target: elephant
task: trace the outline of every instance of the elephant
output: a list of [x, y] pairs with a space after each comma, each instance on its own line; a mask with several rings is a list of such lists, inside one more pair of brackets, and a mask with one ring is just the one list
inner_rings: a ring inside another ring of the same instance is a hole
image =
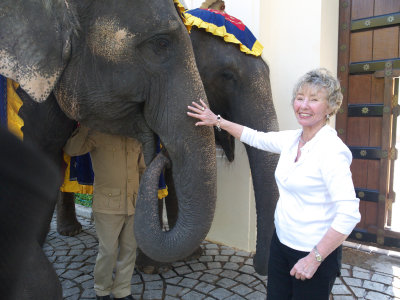
[[[216, 114], [220, 114], [223, 118], [263, 132], [275, 131], [279, 129], [277, 117], [273, 103], [269, 75], [269, 68], [262, 58], [240, 52], [238, 45], [224, 42], [223, 38], [211, 34], [202, 29], [193, 26], [190, 35], [196, 59], [196, 63], [205, 89], [211, 110]], [[266, 275], [268, 270], [269, 244], [274, 231], [274, 213], [279, 194], [274, 177], [274, 173], [278, 159], [278, 155], [256, 149], [245, 145], [250, 165], [256, 202], [257, 222], [257, 238], [256, 251], [253, 261], [256, 272], [262, 275]], [[234, 154], [235, 142], [233, 137], [224, 131], [218, 131], [215, 127], [215, 142], [221, 146], [229, 162], [234, 161]], [[177, 210], [174, 192], [174, 183], [167, 171], [166, 179], [169, 190], [169, 195], [166, 199], [167, 213], [170, 227], [174, 226]]]
[[[0, 4], [0, 74], [19, 83], [18, 93], [23, 102], [19, 113], [24, 121], [24, 142], [33, 144], [52, 157], [58, 166], [62, 165], [60, 151], [74, 128], [76, 122], [106, 133], [134, 137], [143, 143], [145, 160], [148, 166], [140, 187], [136, 210], [135, 225], [140, 229], [136, 234], [138, 245], [152, 258], [161, 261], [174, 261], [192, 253], [205, 237], [211, 225], [215, 208], [216, 192], [216, 168], [214, 136], [211, 128], [196, 128], [192, 119], [186, 116], [187, 106], [194, 100], [207, 98], [197, 69], [189, 36], [179, 16], [172, 0], [137, 0], [133, 1], [89, 0], [3, 0]], [[173, 175], [179, 201], [178, 225], [168, 232], [163, 232], [161, 227], [157, 225], [158, 216], [152, 214], [153, 195], [157, 190], [157, 186], [153, 186], [153, 178], [159, 176], [159, 163], [169, 164]], [[163, 151], [156, 157], [156, 134], [163, 144]], [[197, 166], [198, 161], [204, 162], [201, 167]]]
[[[53, 211], [51, 205], [57, 193], [58, 188], [61, 182], [61, 175], [52, 161], [35, 148], [26, 143], [22, 143], [19, 139], [0, 126], [0, 139], [1, 143], [0, 152], [0, 199], [1, 203], [0, 216], [0, 233], [1, 241], [0, 254], [2, 258], [0, 264], [0, 291], [1, 299], [62, 299], [61, 286], [53, 267], [42, 250]], [[35, 279], [35, 284], [29, 284], [33, 275]], [[34, 297], [38, 294], [42, 297]], [[45, 181], [46, 185], [41, 184]]]

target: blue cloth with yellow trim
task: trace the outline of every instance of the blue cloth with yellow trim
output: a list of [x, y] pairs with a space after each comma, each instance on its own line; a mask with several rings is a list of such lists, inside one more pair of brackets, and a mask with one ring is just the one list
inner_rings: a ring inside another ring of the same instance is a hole
[[258, 56], [262, 55], [263, 47], [261, 44], [247, 27], [240, 20], [221, 11], [210, 9], [203, 9], [197, 8], [192, 10], [188, 10], [183, 13], [184, 17], [184, 22], [186, 26], [194, 26], [205, 29], [207, 31], [215, 35], [223, 37], [226, 42], [229, 42], [239, 44], [241, 52]]
[[72, 181], [77, 181], [79, 184], [84, 185], [93, 185], [94, 179], [94, 174], [93, 172], [91, 158], [89, 153], [79, 156], [75, 156], [71, 157], [70, 166], [70, 176], [69, 180]]

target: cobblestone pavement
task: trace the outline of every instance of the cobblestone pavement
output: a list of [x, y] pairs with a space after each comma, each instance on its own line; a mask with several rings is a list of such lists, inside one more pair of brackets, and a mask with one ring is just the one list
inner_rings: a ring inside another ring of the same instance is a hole
[[[229, 300], [246, 299], [265, 299], [267, 278], [256, 274], [252, 265], [252, 254], [227, 247], [207, 242], [202, 242], [203, 254], [199, 259], [191, 261], [183, 261], [174, 263], [172, 269], [160, 275], [148, 275], [135, 271], [131, 283], [132, 293], [136, 299], [147, 299], [151, 300], [166, 299], [184, 299], [188, 300], [207, 299], [225, 299]], [[56, 231], [56, 223], [54, 217], [44, 248], [46, 254], [53, 265], [62, 283], [64, 299], [95, 299], [95, 294], [93, 288], [93, 271], [97, 250], [97, 240], [93, 223], [90, 219], [78, 217], [83, 227], [83, 232], [74, 237], [66, 237], [59, 235]], [[392, 258], [385, 255], [375, 255], [344, 247], [344, 263], [342, 267], [342, 276], [336, 280], [333, 290], [333, 300], [368, 299], [378, 300], [385, 299], [400, 299], [400, 258]]]

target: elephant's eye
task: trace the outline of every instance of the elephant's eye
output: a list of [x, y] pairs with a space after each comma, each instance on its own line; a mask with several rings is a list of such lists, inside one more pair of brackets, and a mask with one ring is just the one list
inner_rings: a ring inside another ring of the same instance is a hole
[[224, 71], [223, 71], [221, 75], [222, 75], [223, 79], [228, 80], [232, 80], [234, 79], [234, 75], [231, 71], [227, 70], [226, 70]]
[[172, 48], [172, 43], [168, 35], [159, 35], [143, 42], [139, 47], [140, 52], [147, 62], [151, 64], [162, 64], [168, 60], [170, 56], [170, 52]]

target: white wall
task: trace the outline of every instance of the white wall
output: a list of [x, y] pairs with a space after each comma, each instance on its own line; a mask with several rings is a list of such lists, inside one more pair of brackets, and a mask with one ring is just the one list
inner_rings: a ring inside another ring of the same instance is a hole
[[299, 77], [311, 69], [324, 66], [336, 75], [337, 56], [338, 18], [339, 0], [310, 0], [306, 1], [290, 0], [281, 1], [267, 0], [261, 2], [260, 13], [260, 39], [265, 48], [263, 56], [268, 62], [271, 72], [271, 82], [274, 101], [277, 112], [281, 130], [299, 128], [290, 105], [292, 89]]
[[[281, 130], [299, 128], [290, 104], [293, 86], [301, 75], [314, 68], [325, 67], [336, 74], [337, 57], [338, 17], [339, 0], [309, 0], [305, 1], [293, 0], [225, 0], [226, 12], [243, 21], [264, 46], [263, 58], [269, 63], [273, 98]], [[236, 142], [235, 161], [230, 164], [221, 154], [221, 150], [217, 150], [218, 181], [217, 185], [218, 189], [216, 211], [213, 224], [206, 239], [248, 251], [255, 251], [256, 221], [254, 195], [248, 161], [244, 148], [240, 142]], [[189, 8], [199, 7], [203, 0], [185, 0]]]

